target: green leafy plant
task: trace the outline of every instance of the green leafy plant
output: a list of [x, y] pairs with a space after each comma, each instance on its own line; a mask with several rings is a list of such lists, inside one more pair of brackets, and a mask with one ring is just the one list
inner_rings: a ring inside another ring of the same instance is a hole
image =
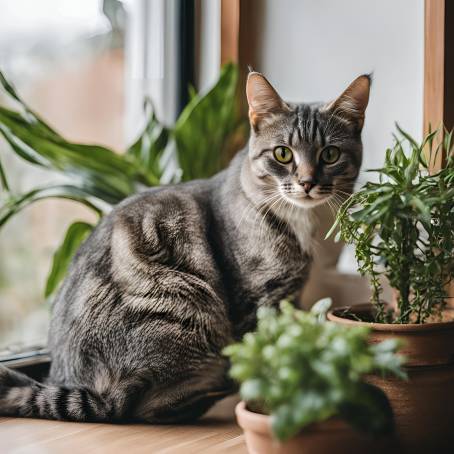
[[397, 354], [398, 342], [392, 339], [372, 346], [367, 341], [369, 329], [362, 327], [353, 328], [325, 321], [325, 314], [330, 304], [330, 300], [320, 300], [309, 313], [298, 310], [286, 301], [281, 303], [280, 312], [270, 308], [260, 308], [258, 312], [258, 326], [256, 332], [246, 334], [241, 342], [227, 347], [224, 351], [231, 361], [230, 375], [241, 384], [240, 393], [250, 410], [271, 415], [273, 433], [281, 441], [293, 436], [306, 426], [338, 416], [350, 422], [355, 428], [376, 434], [385, 433], [392, 430], [392, 412], [386, 396], [377, 388], [364, 381], [364, 376], [373, 372], [391, 373], [404, 379], [405, 375], [401, 368], [404, 358]]
[[[237, 113], [235, 95], [237, 89], [238, 69], [233, 63], [223, 66], [218, 82], [205, 94], [196, 94], [193, 89], [191, 99], [172, 128], [168, 128], [159, 122], [149, 102], [144, 103], [147, 117], [146, 126], [136, 141], [122, 155], [102, 146], [73, 143], [65, 139], [27, 106], [4, 76], [0, 72], [0, 82], [5, 92], [18, 107], [16, 111], [0, 106], [0, 132], [9, 144], [12, 151], [22, 159], [33, 165], [42, 167], [65, 177], [68, 183], [35, 188], [23, 194], [16, 194], [10, 186], [5, 169], [0, 158], [0, 186], [2, 193], [0, 200], [0, 228], [14, 215], [33, 203], [46, 198], [60, 198], [72, 200], [85, 205], [101, 217], [110, 210], [112, 206], [128, 196], [148, 187], [167, 182], [209, 177], [221, 169], [223, 162], [224, 150], [234, 138], [246, 132], [245, 124]], [[69, 227], [64, 240], [54, 256], [51, 272], [48, 277], [45, 292], [47, 297], [53, 293], [64, 276], [68, 265], [73, 255], [94, 226], [77, 221]]]
[[[440, 316], [447, 296], [446, 286], [454, 278], [454, 159], [451, 154], [453, 146], [452, 133], [444, 131], [444, 140], [433, 146], [439, 135], [438, 131], [430, 132], [420, 144], [397, 126], [398, 131], [393, 148], [387, 150], [383, 167], [372, 171], [379, 173], [379, 183], [368, 182], [341, 206], [334, 225], [329, 234], [339, 225], [339, 238], [356, 246], [356, 256], [361, 274], [369, 277], [372, 289], [372, 301], [376, 308], [375, 321], [380, 322], [411, 323], [423, 323], [433, 316]], [[381, 298], [380, 278], [382, 274], [388, 278], [390, 285], [398, 291], [397, 311], [387, 310]], [[440, 171], [430, 174], [429, 165], [443, 153], [447, 156], [446, 163]]]

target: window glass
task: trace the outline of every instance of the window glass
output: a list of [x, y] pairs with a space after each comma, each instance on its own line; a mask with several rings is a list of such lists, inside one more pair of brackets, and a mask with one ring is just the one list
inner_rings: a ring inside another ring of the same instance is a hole
[[[117, 150], [124, 149], [124, 41], [125, 5], [117, 0], [0, 0], [0, 68], [21, 94], [27, 103], [64, 136], [73, 141], [103, 144]], [[56, 200], [47, 200], [35, 204], [15, 216], [0, 233], [0, 357], [45, 344], [50, 311], [49, 303], [44, 298], [44, 288], [53, 253], [60, 243], [68, 226], [76, 220], [95, 221], [91, 214], [78, 204]], [[11, 190], [18, 195], [31, 188], [51, 182], [61, 182], [61, 177], [25, 163], [8, 151], [6, 143], [0, 138], [0, 155], [8, 173]], [[5, 104], [6, 100], [2, 92], [0, 103]]]

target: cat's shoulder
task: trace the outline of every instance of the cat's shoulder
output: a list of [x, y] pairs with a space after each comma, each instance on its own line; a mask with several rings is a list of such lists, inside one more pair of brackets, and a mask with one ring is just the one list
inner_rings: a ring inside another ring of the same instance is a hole
[[180, 207], [184, 209], [186, 203], [193, 201], [194, 197], [193, 193], [185, 183], [180, 185], [162, 186], [145, 190], [127, 198], [117, 205], [113, 210], [113, 214], [119, 216], [144, 213], [150, 211], [163, 211], [170, 210], [174, 211]]
[[189, 229], [193, 226], [203, 224], [203, 220], [209, 207], [208, 198], [209, 191], [203, 181], [196, 184], [192, 182], [149, 189], [127, 198], [115, 207], [110, 216], [110, 223], [113, 228], [124, 226], [131, 230], [143, 229], [152, 224], [158, 224], [164, 231], [167, 227], [173, 230]]

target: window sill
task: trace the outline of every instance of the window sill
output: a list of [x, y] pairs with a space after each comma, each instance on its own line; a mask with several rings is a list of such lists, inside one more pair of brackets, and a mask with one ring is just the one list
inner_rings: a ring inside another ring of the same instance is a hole
[[6, 356], [2, 356], [0, 359], [0, 364], [10, 368], [15, 369], [39, 381], [40, 381], [46, 376], [47, 376], [50, 364], [50, 357], [49, 353], [45, 348], [40, 350]]
[[232, 396], [217, 403], [202, 419], [186, 425], [107, 424], [97, 423], [78, 423], [19, 418], [0, 418], [1, 453], [31, 453], [40, 452], [44, 453], [79, 452], [99, 452], [113, 454], [137, 454], [152, 453], [197, 454], [201, 452], [239, 454], [248, 454], [241, 428], [235, 423], [234, 407], [238, 400], [238, 396]]
[[49, 352], [44, 348], [42, 349], [25, 352], [15, 354], [7, 355], [0, 357], [0, 363], [6, 366], [11, 368], [15, 368], [26, 367], [31, 365], [40, 364], [47, 362], [50, 362]]

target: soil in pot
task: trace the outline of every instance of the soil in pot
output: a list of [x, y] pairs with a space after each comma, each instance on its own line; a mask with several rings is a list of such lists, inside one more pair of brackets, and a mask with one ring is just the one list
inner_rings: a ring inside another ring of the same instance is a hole
[[[369, 377], [369, 381], [383, 390], [390, 400], [394, 413], [398, 438], [405, 452], [418, 453], [450, 453], [454, 451], [454, 321], [422, 324], [384, 324], [369, 322], [363, 322], [346, 318], [345, 314], [353, 314], [353, 318], [370, 320], [373, 309], [371, 305], [359, 305], [356, 307], [335, 309], [328, 314], [328, 319], [334, 322], [354, 326], [367, 326], [371, 329], [370, 340], [373, 344], [393, 337], [402, 340], [404, 345], [401, 351], [407, 358], [405, 369], [409, 377], [408, 381], [376, 376]], [[448, 310], [447, 318], [452, 317], [452, 310]]]
[[402, 452], [397, 446], [395, 440], [380, 438], [371, 438], [354, 430], [344, 421], [334, 418], [318, 424], [314, 424], [303, 430], [296, 436], [284, 442], [280, 442], [273, 437], [271, 429], [271, 417], [248, 410], [244, 402], [240, 402], [235, 409], [238, 423], [244, 431], [246, 443], [250, 454], [326, 454], [330, 453], [343, 454], [378, 454], [385, 453], [389, 454]]

